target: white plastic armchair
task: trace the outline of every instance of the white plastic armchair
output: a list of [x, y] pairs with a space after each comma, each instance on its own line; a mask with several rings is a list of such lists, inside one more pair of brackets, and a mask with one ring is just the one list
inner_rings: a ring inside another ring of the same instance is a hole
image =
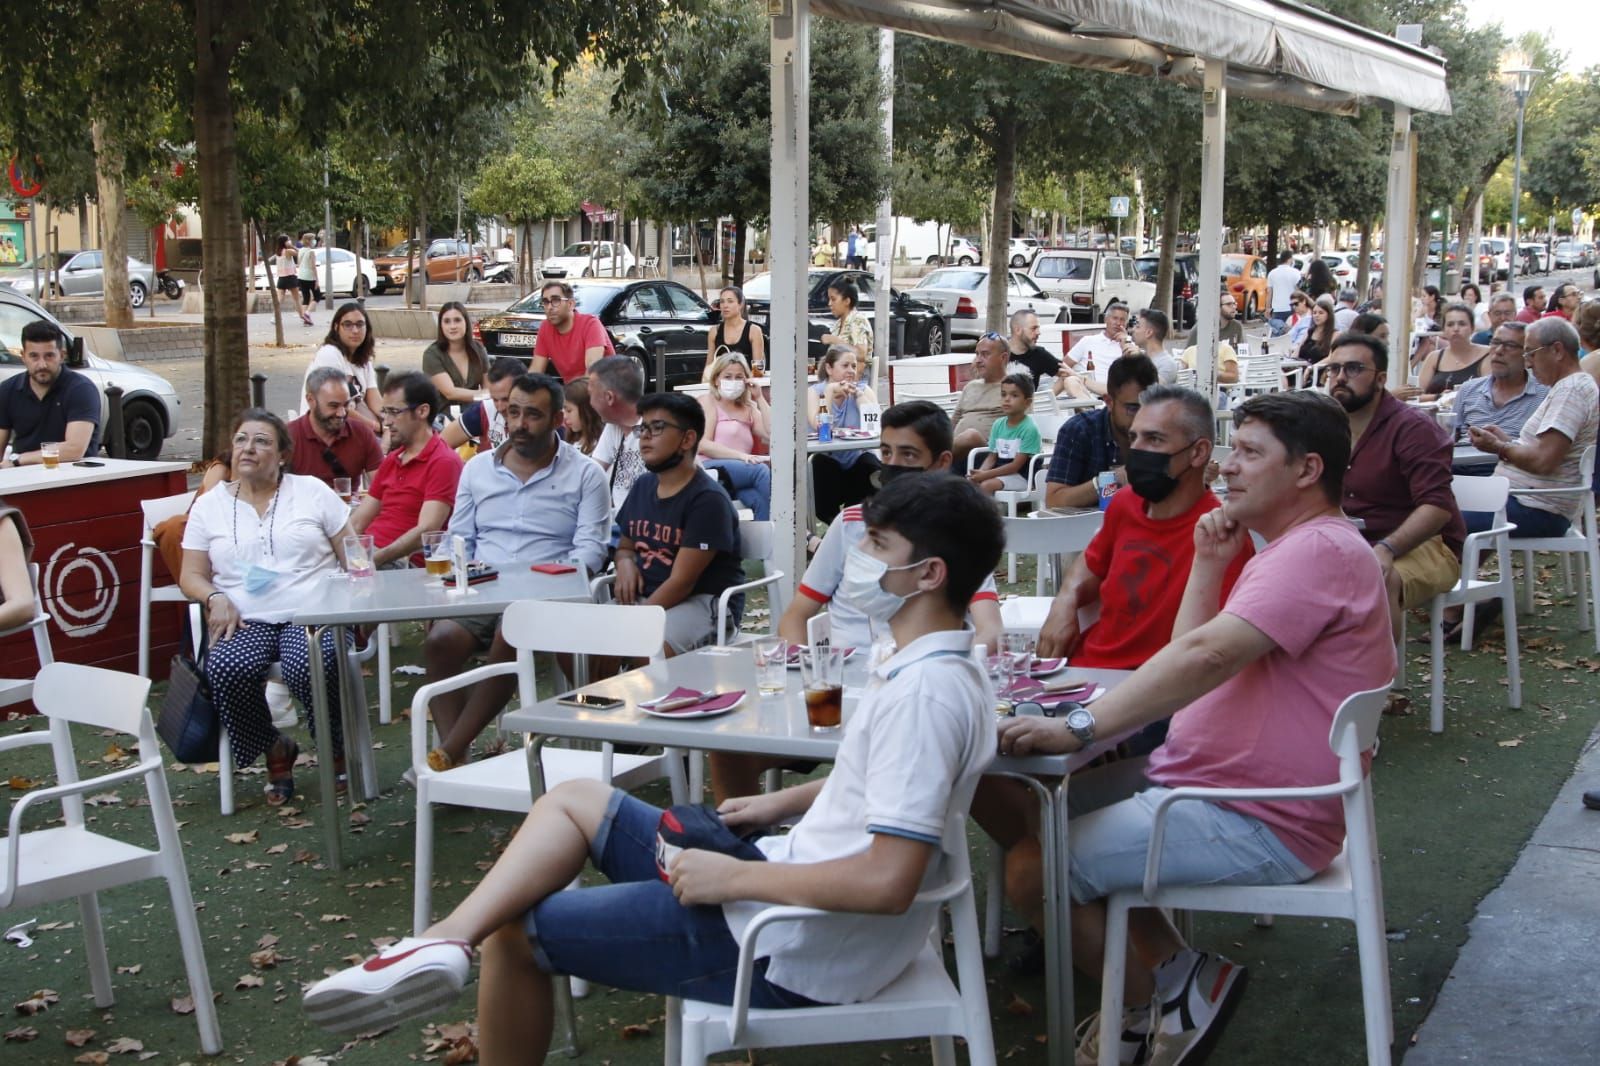
[[731, 613], [731, 601], [735, 595], [763, 587], [768, 589], [769, 633], [774, 634], [783, 609], [781, 583], [786, 573], [773, 567], [776, 557], [774, 525], [771, 521], [744, 520], [740, 522], [740, 555], [742, 560], [762, 562], [763, 577], [731, 586], [719, 594], [717, 606], [716, 639], [718, 644], [732, 643], [738, 634]]

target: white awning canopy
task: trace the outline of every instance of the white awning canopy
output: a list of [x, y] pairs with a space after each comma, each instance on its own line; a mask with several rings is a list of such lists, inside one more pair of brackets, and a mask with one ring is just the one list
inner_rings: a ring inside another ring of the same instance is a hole
[[841, 19], [899, 30], [980, 49], [1081, 67], [1170, 79], [1198, 89], [1203, 79], [1203, 60], [1209, 58], [1227, 62], [1226, 88], [1233, 94], [1327, 112], [1352, 113], [1365, 103], [1386, 101], [1419, 111], [1446, 114], [1451, 111], [1443, 60], [1429, 51], [1288, 0], [812, 0], [811, 11]]

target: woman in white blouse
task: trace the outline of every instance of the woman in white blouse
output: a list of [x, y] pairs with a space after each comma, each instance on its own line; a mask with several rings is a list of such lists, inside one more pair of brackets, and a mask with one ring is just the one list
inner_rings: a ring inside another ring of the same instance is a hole
[[315, 369], [326, 366], [341, 370], [348, 380], [351, 402], [350, 415], [362, 419], [376, 434], [383, 435], [382, 421], [379, 412], [382, 399], [377, 386], [374, 344], [370, 321], [364, 308], [359, 303], [349, 302], [339, 307], [334, 316], [328, 333], [307, 369], [307, 376]]
[[[222, 725], [227, 730], [235, 766], [248, 766], [264, 753], [268, 764], [267, 803], [276, 807], [294, 795], [293, 767], [298, 745], [273, 727], [263, 688], [270, 664], [279, 663], [285, 684], [304, 707], [311, 705], [311, 664], [305, 630], [290, 623], [298, 605], [342, 563], [342, 538], [348, 534], [348, 508], [321, 479], [286, 473], [293, 447], [285, 424], [272, 412], [252, 407], [235, 418], [231, 452], [233, 480], [195, 499], [184, 534], [180, 586], [189, 598], [205, 603], [210, 646], [203, 666]], [[339, 656], [330, 632], [323, 639], [320, 662], [332, 704], [336, 771], [343, 777], [342, 742], [339, 725]]]

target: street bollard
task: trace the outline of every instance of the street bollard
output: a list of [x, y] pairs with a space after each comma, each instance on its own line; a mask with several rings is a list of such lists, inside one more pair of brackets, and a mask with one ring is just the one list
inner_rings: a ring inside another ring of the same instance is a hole
[[251, 405], [256, 408], [266, 408], [265, 391], [265, 386], [268, 376], [258, 371], [250, 375]]
[[652, 342], [654, 354], [655, 376], [655, 391], [664, 393], [667, 389], [666, 360], [666, 341], [662, 339], [657, 339]]
[[891, 326], [891, 332], [892, 340], [890, 356], [894, 358], [904, 358], [906, 351], [905, 345], [906, 339], [906, 321], [902, 318], [892, 319]]
[[115, 384], [106, 386], [104, 391], [107, 399], [107, 418], [106, 433], [102, 443], [110, 457], [116, 459], [126, 459], [127, 452], [122, 403], [123, 390]]
[[387, 378], [390, 372], [390, 368], [384, 364], [379, 364], [375, 366], [375, 370], [377, 385], [380, 395], [384, 391]]

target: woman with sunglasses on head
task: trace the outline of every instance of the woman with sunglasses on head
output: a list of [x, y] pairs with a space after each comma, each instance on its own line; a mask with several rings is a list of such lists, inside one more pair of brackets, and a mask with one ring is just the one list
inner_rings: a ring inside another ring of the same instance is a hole
[[382, 433], [382, 422], [379, 412], [381, 400], [377, 386], [374, 346], [370, 320], [364, 308], [357, 302], [349, 302], [340, 306], [334, 314], [328, 333], [307, 369], [307, 374], [319, 367], [330, 367], [344, 371], [349, 385], [352, 416], [360, 419], [375, 433]]
[[318, 478], [286, 472], [293, 448], [287, 426], [270, 411], [251, 407], [234, 419], [231, 467], [234, 479], [195, 500], [183, 536], [183, 560], [179, 583], [186, 596], [205, 605], [208, 643], [204, 670], [222, 726], [227, 730], [234, 765], [243, 768], [265, 753], [268, 767], [267, 803], [278, 807], [294, 796], [293, 767], [299, 748], [273, 725], [263, 689], [269, 667], [277, 662], [287, 687], [304, 706], [311, 706], [311, 669], [322, 669], [329, 695], [336, 773], [344, 776], [339, 705], [340, 658], [331, 633], [324, 635], [317, 664], [313, 664], [304, 628], [291, 624], [296, 608], [342, 561], [342, 540], [348, 533], [348, 507]]
[[719, 304], [721, 319], [716, 329], [709, 334], [705, 372], [707, 382], [712, 379], [712, 365], [718, 355], [726, 351], [742, 355], [753, 376], [761, 376], [765, 367], [765, 339], [762, 329], [747, 319], [745, 299], [742, 290], [736, 286], [727, 286], [720, 291]]
[[439, 308], [436, 339], [423, 351], [422, 370], [438, 391], [444, 404], [468, 405], [479, 399], [487, 372], [487, 354], [485, 348], [472, 334], [472, 323], [466, 307], [461, 302], [449, 301]]
[[[834, 434], [841, 429], [860, 429], [862, 424], [861, 406], [877, 406], [878, 401], [871, 387], [861, 382], [857, 349], [852, 344], [838, 343], [829, 346], [818, 367], [817, 382], [806, 392], [808, 426], [814, 431], [818, 430], [820, 415], [827, 413]], [[873, 476], [882, 466], [877, 456], [866, 450], [846, 450], [815, 454], [811, 459], [814, 482], [817, 519], [826, 524], [831, 522], [843, 507], [859, 502], [873, 492]]]

